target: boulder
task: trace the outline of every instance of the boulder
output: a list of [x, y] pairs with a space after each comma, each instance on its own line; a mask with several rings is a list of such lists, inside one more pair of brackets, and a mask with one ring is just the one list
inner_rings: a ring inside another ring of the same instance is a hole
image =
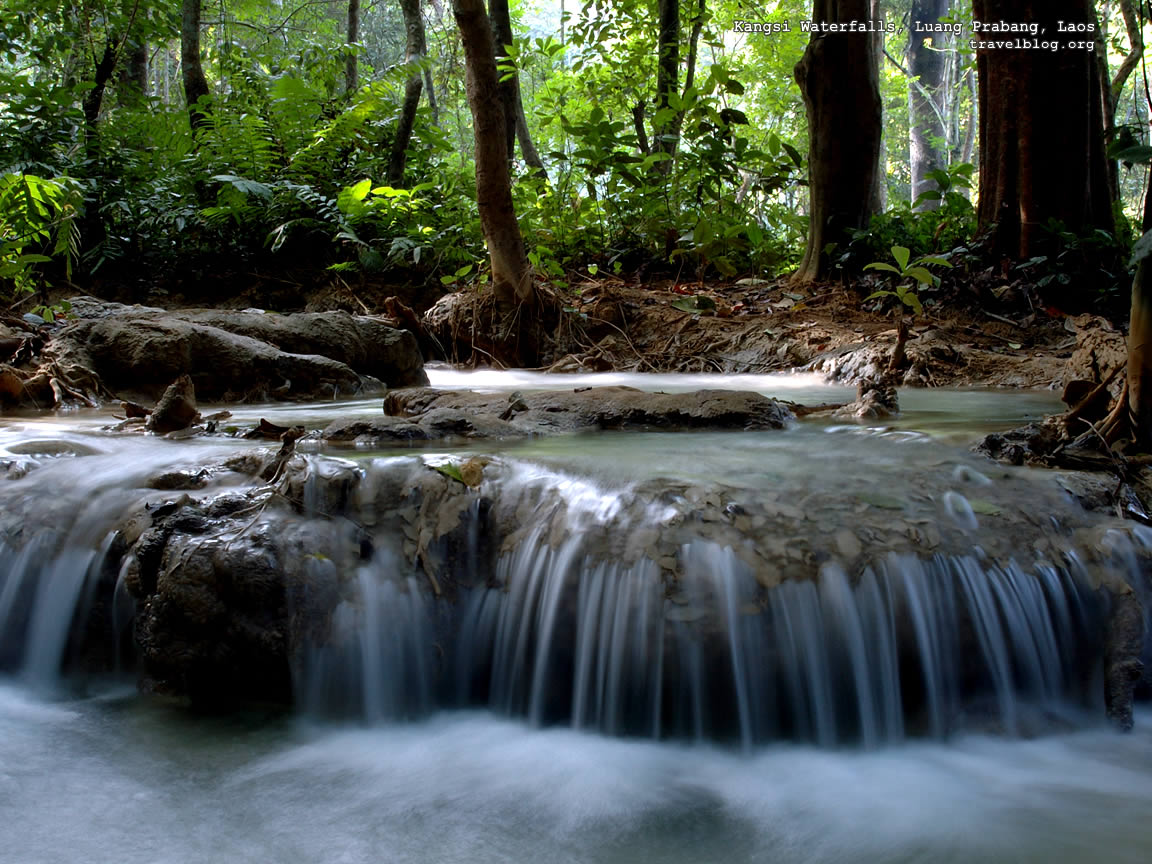
[[44, 351], [44, 360], [74, 388], [108, 399], [113, 393], [155, 402], [174, 379], [188, 374], [199, 397], [206, 401], [265, 401], [277, 399], [330, 399], [381, 391], [386, 387], [428, 383], [416, 339], [408, 332], [394, 329], [378, 319], [337, 312], [279, 316], [254, 310], [238, 312], [207, 310], [168, 311], [146, 307], [132, 307], [76, 297], [72, 302], [75, 318], [57, 331]]
[[468, 437], [505, 437], [600, 429], [699, 429], [703, 428], [780, 429], [794, 418], [789, 409], [778, 401], [753, 392], [710, 390], [671, 394], [647, 392], [628, 387], [616, 386], [505, 395], [417, 388], [389, 393], [384, 402], [385, 415], [405, 418], [427, 429], [433, 438], [457, 435]]

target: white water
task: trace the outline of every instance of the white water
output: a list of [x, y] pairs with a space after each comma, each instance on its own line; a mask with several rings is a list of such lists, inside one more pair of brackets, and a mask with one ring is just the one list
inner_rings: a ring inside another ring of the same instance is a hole
[[125, 699], [45, 704], [0, 685], [0, 850], [12, 864], [266, 864], [498, 864], [586, 864], [796, 862], [1009, 862], [1051, 864], [1078, 862], [1146, 862], [1152, 843], [1152, 738], [1144, 721], [1131, 736], [1093, 730], [1024, 742], [978, 737], [859, 753], [778, 746], [743, 755], [713, 748], [610, 739], [566, 730], [532, 731], [517, 723], [471, 714], [443, 715], [417, 725], [366, 730], [307, 729], [254, 717], [209, 722]]
[[[508, 596], [485, 609], [480, 589], [462, 614], [477, 629], [490, 626], [500, 658], [486, 684], [494, 710], [522, 713], [522, 720], [468, 712], [427, 716], [432, 707], [415, 590], [404, 592], [366, 568], [357, 574], [358, 598], [339, 611], [351, 639], [326, 658], [365, 683], [346, 710], [371, 722], [408, 715], [409, 723], [361, 729], [302, 726], [271, 717], [196, 718], [129, 697], [43, 703], [21, 685], [0, 685], [0, 860], [17, 864], [198, 864], [202, 862], [421, 862], [613, 862], [1018, 862], [1147, 861], [1152, 853], [1152, 738], [1144, 715], [1130, 737], [1095, 728], [1030, 740], [955, 735], [944, 742], [898, 743], [903, 729], [879, 589], [832, 578], [802, 597], [779, 595], [765, 616], [806, 629], [788, 638], [743, 633], [727, 667], [693, 672], [740, 682], [734, 716], [747, 749], [605, 737], [579, 728], [621, 732], [637, 709], [615, 696], [637, 671], [623, 659], [646, 643], [645, 625], [659, 600], [642, 571], [585, 573], [578, 597], [590, 630], [574, 636], [573, 727], [544, 728], [550, 668], [530, 655], [538, 641], [548, 645], [557, 585], [535, 571], [539, 558], [504, 562]], [[595, 491], [606, 478], [622, 483], [659, 474], [767, 488], [800, 477], [837, 489], [879, 474], [967, 471], [978, 460], [909, 432], [803, 426], [780, 433], [615, 436], [530, 442], [513, 455], [599, 479], [588, 496], [593, 510], [611, 501]], [[99, 518], [136, 496], [173, 497], [136, 488], [146, 474], [251, 443], [234, 441], [183, 443], [92, 436], [93, 414], [17, 424], [0, 431], [0, 448], [31, 439], [87, 445], [96, 455], [31, 457], [44, 464], [13, 488], [76, 500], [81, 517], [31, 553], [50, 559], [53, 544], [99, 547]], [[977, 643], [992, 680], [989, 714], [1021, 729], [1029, 726], [1007, 677], [1043, 702], [1060, 688], [1053, 678], [1066, 611], [1007, 574], [987, 580], [963, 570], [961, 601], [986, 625]], [[848, 696], [865, 750], [757, 744], [764, 712], [752, 682], [759, 680], [758, 647], [784, 654], [781, 688], [797, 691], [807, 739], [839, 742], [828, 667], [836, 653], [838, 692]], [[927, 732], [941, 736], [951, 729], [950, 623], [938, 617], [949, 604], [895, 569], [883, 590], [903, 592], [922, 665]], [[906, 394], [905, 428], [943, 431], [1012, 425], [1050, 396], [936, 393], [919, 409]], [[23, 675], [35, 686], [54, 674], [62, 618], [86, 588], [87, 557], [37, 576], [63, 586], [29, 624], [29, 645], [44, 650], [26, 660]], [[379, 400], [349, 405], [253, 407], [238, 411], [238, 422], [263, 417], [315, 425], [352, 413], [378, 412]], [[516, 378], [491, 382], [498, 389], [613, 383], [670, 388], [678, 382]], [[741, 612], [741, 576], [718, 568], [714, 588], [731, 622]], [[803, 401], [833, 401], [843, 397], [797, 377], [798, 389], [786, 393], [773, 375], [760, 389]], [[510, 602], [533, 608], [540, 634], [518, 630]], [[437, 386], [485, 386], [483, 380], [434, 376]], [[835, 650], [818, 639], [817, 617], [837, 635]], [[644, 702], [653, 684], [624, 688]], [[983, 518], [955, 504], [955, 519]], [[474, 671], [460, 662], [454, 672], [466, 681]], [[693, 381], [685, 386], [724, 386], [720, 381]], [[610, 522], [611, 507], [594, 515]]]

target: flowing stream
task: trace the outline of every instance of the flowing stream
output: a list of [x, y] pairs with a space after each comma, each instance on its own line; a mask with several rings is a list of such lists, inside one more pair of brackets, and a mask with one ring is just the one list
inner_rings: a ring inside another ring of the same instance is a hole
[[[904, 415], [892, 424], [805, 423], [781, 432], [622, 433], [388, 451], [348, 450], [310, 456], [320, 498], [324, 472], [353, 471], [361, 488], [349, 517], [362, 534], [358, 563], [324, 555], [302, 565], [341, 569], [341, 595], [322, 643], [300, 645], [293, 670], [298, 711], [198, 716], [134, 694], [130, 679], [105, 669], [95, 678], [71, 658], [89, 607], [105, 610], [95, 637], [115, 644], [118, 665], [130, 667], [133, 602], [110, 567], [116, 525], [134, 506], [171, 501], [176, 494], [145, 487], [156, 472], [195, 468], [260, 444], [230, 439], [163, 440], [102, 435], [100, 412], [0, 420], [0, 457], [28, 474], [0, 484], [0, 774], [0, 856], [11, 862], [503, 862], [1146, 861], [1152, 852], [1152, 734], [1145, 714], [1128, 736], [1104, 726], [1098, 652], [1108, 606], [1092, 583], [1099, 568], [1084, 537], [1111, 544], [1104, 561], [1138, 579], [1152, 533], [1087, 520], [1048, 474], [992, 466], [957, 445], [1056, 409], [1052, 394], [920, 391], [902, 394]], [[434, 598], [410, 548], [427, 540], [379, 509], [386, 490], [433, 474], [425, 465], [476, 454], [494, 457], [481, 490], [489, 504], [461, 506], [450, 554], [460, 583], [452, 600]], [[803, 403], [845, 401], [852, 393], [803, 376], [550, 376], [431, 369], [432, 386], [505, 391], [616, 384], [663, 390], [752, 389]], [[318, 427], [340, 417], [380, 411], [373, 401], [304, 406], [241, 406], [231, 424], [266, 418]], [[312, 535], [339, 547], [340, 531], [316, 517]], [[224, 494], [245, 484], [225, 477], [202, 494]], [[861, 539], [870, 545], [868, 567], [852, 572]], [[790, 577], [792, 567], [819, 570], [819, 579]]]

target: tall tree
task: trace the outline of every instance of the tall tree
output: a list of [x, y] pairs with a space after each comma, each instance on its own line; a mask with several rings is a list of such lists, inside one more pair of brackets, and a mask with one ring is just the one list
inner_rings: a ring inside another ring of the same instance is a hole
[[[944, 33], [918, 34], [917, 27], [936, 23], [950, 12], [952, 0], [913, 0], [909, 18], [908, 58], [909, 132], [912, 201], [916, 202], [923, 193], [934, 190], [936, 186], [928, 174], [947, 165], [947, 155], [944, 143], [947, 137], [944, 109], [949, 38]], [[923, 199], [916, 209], [929, 210], [939, 208], [939, 200]]]
[[[828, 276], [829, 262], [825, 250], [828, 244], [845, 242], [850, 231], [867, 225], [877, 197], [878, 169], [882, 114], [874, 40], [868, 31], [814, 32], [794, 73], [805, 102], [809, 133], [810, 225], [805, 256], [793, 278], [798, 281], [810, 281]], [[870, 0], [814, 0], [812, 19], [815, 24], [850, 24], [869, 20]]]
[[386, 182], [391, 186], [399, 188], [403, 183], [407, 152], [411, 139], [423, 86], [422, 72], [419, 66], [426, 54], [426, 39], [423, 16], [419, 0], [401, 0], [400, 4], [404, 20], [406, 36], [405, 62], [413, 66], [404, 90], [405, 94], [400, 116], [392, 143]]
[[[1058, 50], [1015, 50], [983, 45], [977, 49], [981, 166], [977, 215], [980, 226], [991, 229], [992, 250], [1009, 257], [1024, 259], [1054, 251], [1052, 234], [1043, 230], [1051, 220], [1059, 220], [1068, 230], [1111, 229], [1113, 224], [1103, 141], [1102, 97], [1094, 52], [1065, 46]], [[1090, 0], [972, 0], [976, 23], [1029, 22], [1037, 24], [1044, 41], [1092, 41], [1091, 32], [1061, 33], [1057, 22], [1084, 27], [1095, 21]], [[976, 33], [974, 37], [985, 43], [1012, 36]]]
[[512, 200], [510, 174], [507, 156], [507, 138], [490, 23], [483, 0], [453, 0], [453, 12], [461, 37], [466, 62], [466, 89], [474, 127], [477, 201], [483, 231], [489, 252], [494, 292], [498, 303], [507, 313], [523, 305], [534, 306], [535, 290]]
[[181, 60], [183, 87], [191, 127], [194, 135], [209, 124], [209, 119], [202, 101], [209, 95], [209, 88], [203, 68], [200, 47], [201, 0], [182, 0], [181, 37]]
[[348, 53], [346, 61], [345, 78], [345, 85], [346, 93], [350, 94], [355, 93], [359, 86], [358, 73], [358, 57], [355, 46], [359, 41], [360, 15], [360, 0], [348, 0], [347, 23], [347, 37]]

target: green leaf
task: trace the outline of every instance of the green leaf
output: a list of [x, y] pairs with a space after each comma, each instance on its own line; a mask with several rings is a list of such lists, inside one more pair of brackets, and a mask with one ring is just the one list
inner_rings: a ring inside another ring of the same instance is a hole
[[454, 463], [446, 463], [433, 466], [436, 471], [449, 478], [457, 481], [464, 485], [468, 485], [465, 482], [459, 467]]
[[1126, 163], [1137, 164], [1146, 164], [1152, 161], [1152, 146], [1144, 145], [1134, 145], [1117, 150], [1114, 152], [1109, 151], [1109, 156], [1114, 160]]
[[891, 254], [902, 272], [907, 268], [910, 258], [910, 250], [906, 247], [896, 245], [891, 248]]
[[891, 265], [884, 262], [874, 262], [867, 265], [862, 269], [867, 270], [880, 270], [901, 275], [902, 271]]
[[1001, 508], [990, 502], [978, 499], [970, 499], [969, 503], [974, 513], [984, 515], [997, 516], [1002, 513]]
[[938, 256], [924, 256], [916, 260], [915, 263], [919, 265], [936, 266], [942, 266], [950, 269], [954, 266], [948, 259]]
[[921, 266], [914, 266], [906, 269], [903, 275], [914, 279], [922, 285], [928, 285], [932, 284], [934, 278], [930, 271]]

